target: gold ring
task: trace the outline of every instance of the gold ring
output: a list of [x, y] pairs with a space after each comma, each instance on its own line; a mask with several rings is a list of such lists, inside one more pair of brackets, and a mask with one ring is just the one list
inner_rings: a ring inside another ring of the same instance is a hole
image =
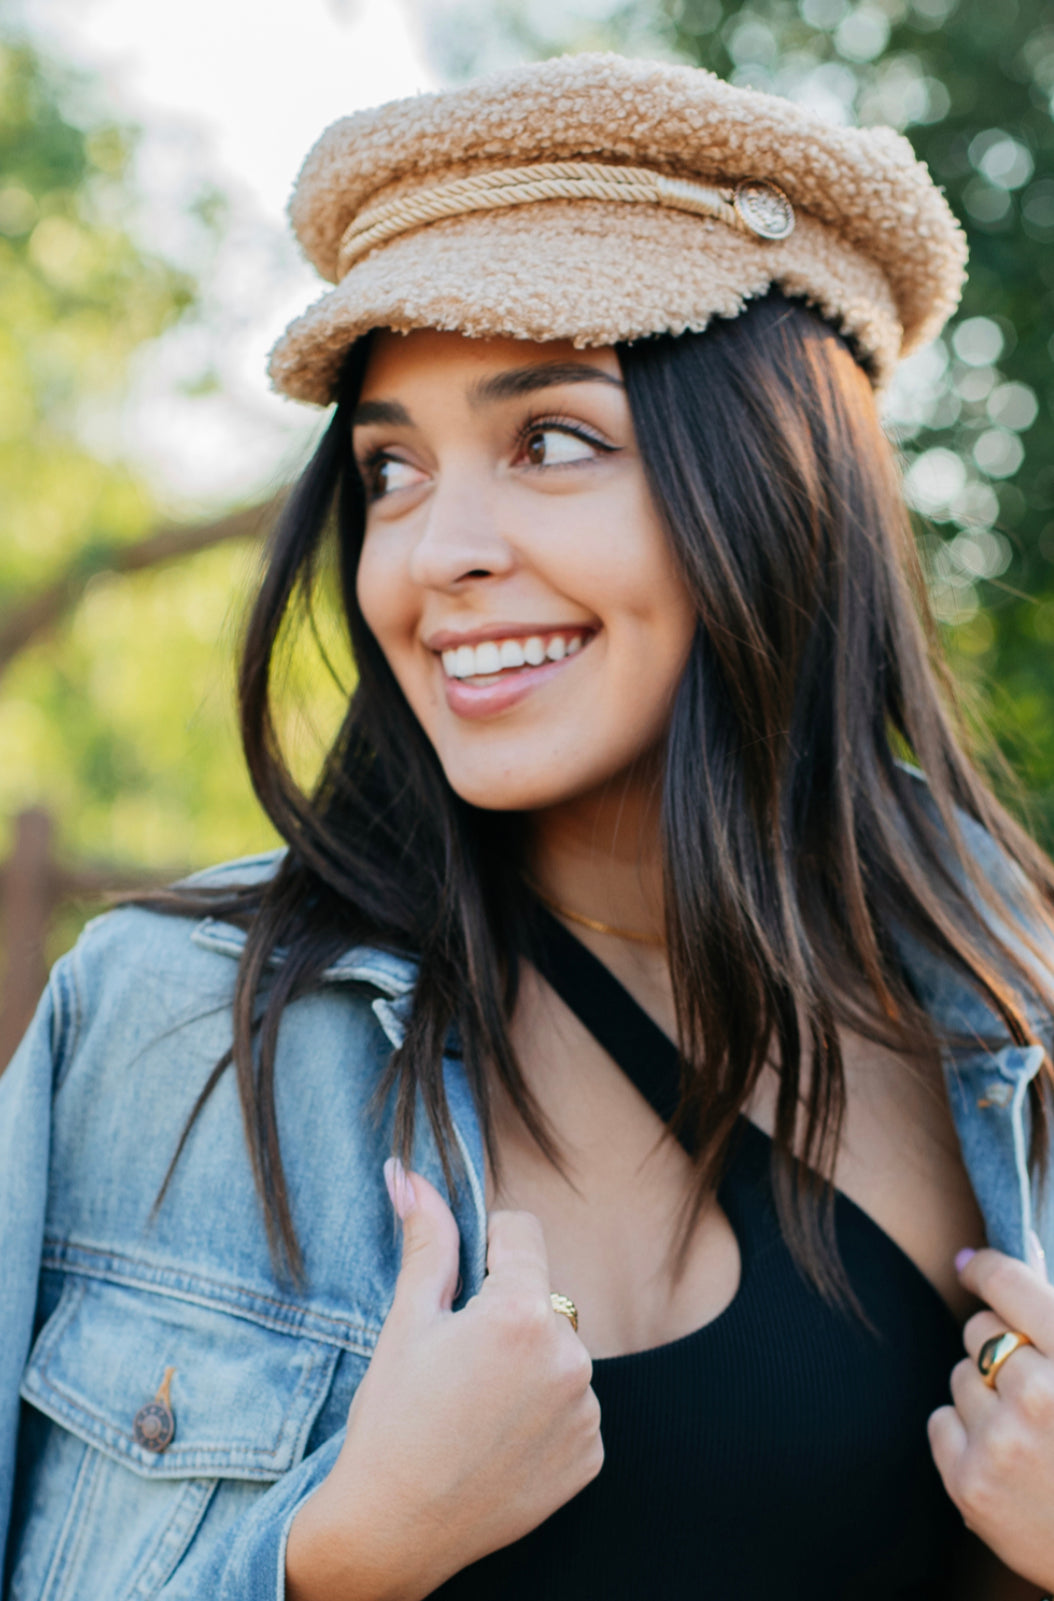
[[550, 1292], [550, 1299], [553, 1310], [568, 1318], [576, 1333], [578, 1329], [578, 1313], [574, 1302], [569, 1297], [555, 1292]]
[[1018, 1349], [1032, 1344], [1030, 1337], [1023, 1333], [1015, 1331], [1005, 1331], [986, 1340], [980, 1349], [977, 1359], [978, 1369], [987, 1386], [992, 1389], [996, 1389], [996, 1376], [1003, 1365]]

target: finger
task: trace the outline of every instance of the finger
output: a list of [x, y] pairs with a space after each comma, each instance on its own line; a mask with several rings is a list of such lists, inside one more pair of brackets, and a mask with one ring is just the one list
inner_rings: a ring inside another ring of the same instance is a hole
[[970, 1358], [976, 1362], [982, 1347], [986, 1341], [1006, 1331], [1006, 1323], [992, 1311], [986, 1309], [972, 1316], [965, 1325], [963, 1331], [963, 1341], [964, 1347]]
[[[998, 1370], [994, 1387], [999, 1394], [1008, 1397], [1020, 1395], [1024, 1387], [1023, 1381], [1034, 1383], [1038, 1369], [1048, 1370], [1052, 1365], [1049, 1359], [1043, 1356], [1031, 1345], [1019, 1348], [1003, 1361]], [[1005, 1323], [992, 1312], [986, 1310], [977, 1314], [968, 1321], [964, 1329], [964, 1345], [975, 1367], [984, 1343], [1006, 1332]]]
[[393, 1309], [397, 1314], [425, 1318], [450, 1310], [458, 1283], [460, 1235], [456, 1221], [445, 1199], [426, 1178], [414, 1172], [406, 1175], [409, 1185], [409, 1205], [403, 1215], [402, 1263], [396, 1286]]
[[1006, 1402], [1027, 1401], [1026, 1411], [1031, 1412], [1037, 1397], [1049, 1395], [1051, 1387], [1049, 1376], [1052, 1365], [1051, 1360], [1040, 1353], [1032, 1346], [1017, 1348], [998, 1368], [994, 1388], [995, 1393]]
[[1007, 1328], [1028, 1334], [1035, 1344], [1048, 1355], [1054, 1355], [1054, 1287], [1046, 1283], [1027, 1265], [999, 1252], [985, 1248], [975, 1253], [960, 1270], [960, 1281], [1000, 1317]]
[[488, 1225], [487, 1275], [494, 1288], [512, 1285], [528, 1291], [534, 1291], [548, 1299], [550, 1291], [548, 1255], [541, 1223], [534, 1214], [524, 1211], [499, 1210], [490, 1214]]
[[957, 1364], [952, 1371], [950, 1385], [955, 1408], [968, 1433], [981, 1429], [990, 1421], [992, 1409], [998, 1406], [998, 1394], [986, 1384], [973, 1360], [968, 1358]]
[[579, 1338], [575, 1324], [567, 1311], [560, 1311], [550, 1302], [550, 1306], [556, 1317], [556, 1321], [557, 1325], [565, 1325], [569, 1336], [578, 1340]]
[[954, 1500], [954, 1488], [958, 1482], [961, 1462], [967, 1446], [967, 1432], [954, 1407], [946, 1406], [936, 1410], [930, 1417], [927, 1426], [931, 1452], [946, 1489]]

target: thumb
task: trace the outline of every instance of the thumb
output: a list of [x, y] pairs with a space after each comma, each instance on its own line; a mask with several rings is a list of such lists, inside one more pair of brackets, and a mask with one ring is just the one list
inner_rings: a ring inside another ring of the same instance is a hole
[[403, 1225], [402, 1264], [397, 1282], [393, 1306], [413, 1311], [422, 1318], [451, 1308], [458, 1282], [460, 1237], [456, 1221], [445, 1199], [428, 1180], [418, 1173], [407, 1173], [397, 1158], [391, 1158], [385, 1163], [384, 1174], [394, 1208]]

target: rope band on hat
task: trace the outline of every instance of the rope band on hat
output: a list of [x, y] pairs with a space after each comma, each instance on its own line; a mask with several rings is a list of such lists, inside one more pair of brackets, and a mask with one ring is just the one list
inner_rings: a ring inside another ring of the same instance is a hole
[[673, 178], [648, 168], [571, 160], [489, 171], [450, 181], [374, 204], [361, 211], [344, 232], [338, 254], [338, 275], [341, 279], [355, 262], [378, 245], [410, 229], [448, 217], [553, 199], [592, 199], [650, 203], [713, 218], [755, 238], [780, 241], [790, 235], [796, 219], [790, 202], [779, 186], [765, 179], [747, 178], [733, 187], [709, 185], [687, 179]]

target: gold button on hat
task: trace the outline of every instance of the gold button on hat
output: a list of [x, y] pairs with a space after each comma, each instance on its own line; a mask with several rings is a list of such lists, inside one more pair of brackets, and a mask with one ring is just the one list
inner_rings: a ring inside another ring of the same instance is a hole
[[297, 399], [328, 404], [348, 345], [371, 328], [452, 330], [476, 337], [503, 335], [536, 341], [568, 339], [581, 348], [705, 328], [713, 317], [734, 317], [773, 285], [812, 304], [849, 339], [879, 387], [902, 355], [935, 336], [957, 306], [965, 274], [966, 240], [944, 197], [904, 137], [890, 128], [831, 126], [786, 99], [732, 86], [703, 69], [587, 52], [514, 67], [461, 87], [388, 103], [338, 121], [323, 134], [303, 165], [289, 208], [297, 238], [322, 277], [335, 286], [290, 325], [271, 354], [274, 387]]

